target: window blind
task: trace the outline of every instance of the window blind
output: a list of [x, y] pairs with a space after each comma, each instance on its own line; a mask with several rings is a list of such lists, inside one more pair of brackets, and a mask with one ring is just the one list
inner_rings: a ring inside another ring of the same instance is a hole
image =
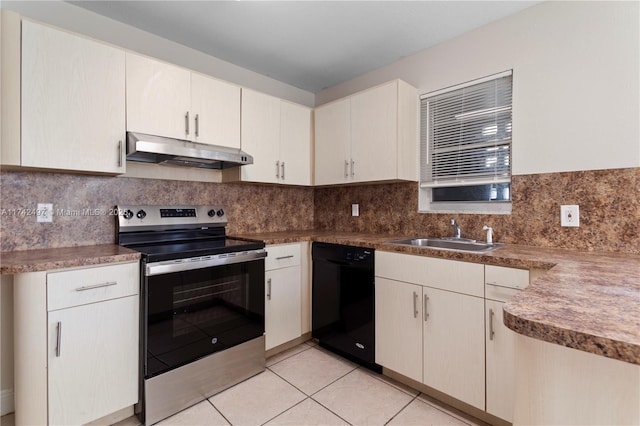
[[512, 100], [512, 74], [508, 72], [489, 79], [434, 94], [428, 94], [421, 97], [421, 187], [431, 187], [463, 186], [510, 182], [511, 170]]

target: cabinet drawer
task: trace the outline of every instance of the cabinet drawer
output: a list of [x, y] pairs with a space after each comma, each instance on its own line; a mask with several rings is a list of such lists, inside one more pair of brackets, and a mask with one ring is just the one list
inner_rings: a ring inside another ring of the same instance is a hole
[[384, 252], [376, 252], [376, 276], [441, 289], [484, 298], [484, 265], [466, 262], [412, 255]]
[[300, 244], [296, 243], [295, 244], [291, 244], [268, 246], [266, 248], [268, 255], [265, 261], [265, 270], [272, 270], [287, 267], [301, 265], [301, 255]]
[[47, 273], [47, 309], [50, 311], [137, 294], [139, 290], [139, 266], [138, 262], [111, 265]]
[[485, 270], [485, 283], [497, 286], [508, 287], [510, 288], [523, 289], [527, 287], [529, 283], [529, 270], [504, 267], [490, 265], [486, 265]]

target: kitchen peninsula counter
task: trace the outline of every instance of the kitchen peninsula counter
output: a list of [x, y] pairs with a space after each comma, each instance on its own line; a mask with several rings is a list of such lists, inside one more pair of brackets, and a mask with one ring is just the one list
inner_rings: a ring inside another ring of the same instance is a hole
[[308, 230], [302, 231], [244, 234], [236, 237], [262, 240], [267, 244], [279, 244], [306, 241], [315, 241], [369, 247], [379, 250], [525, 269], [541, 269], [547, 271], [507, 303], [504, 310], [504, 323], [511, 329], [526, 336], [618, 360], [640, 365], [640, 255], [594, 252], [583, 252], [561, 249], [515, 245], [509, 245], [487, 253], [478, 253], [391, 244], [390, 240], [406, 238], [402, 235], [387, 235]]
[[104, 244], [106, 245], [83, 246], [43, 249], [18, 251], [0, 252], [0, 274], [15, 274], [94, 265], [122, 262], [135, 261], [140, 260], [140, 253], [114, 244]]

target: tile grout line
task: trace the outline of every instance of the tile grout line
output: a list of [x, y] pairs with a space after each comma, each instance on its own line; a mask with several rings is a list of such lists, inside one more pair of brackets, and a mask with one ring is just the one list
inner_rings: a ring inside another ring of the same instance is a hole
[[[313, 348], [313, 346], [311, 346], [307, 345], [308, 347], [307, 348], [295, 353], [288, 356], [268, 366], [265, 366], [265, 368], [268, 368], [278, 364], [297, 355], [307, 351], [308, 350]], [[304, 343], [299, 346], [304, 345], [306, 345], [307, 344], [305, 343]], [[279, 354], [276, 354], [272, 356], [276, 356]]]
[[[424, 399], [420, 399], [418, 400], [422, 402], [443, 413], [458, 420], [463, 423], [469, 426], [473, 426], [467, 419], [455, 413], [450, 412], [443, 409], [444, 408], [435, 404], [430, 401]], [[424, 392], [420, 392], [416, 397], [417, 399], [420, 395], [424, 395], [428, 396], [429, 395], [422, 393]], [[443, 401], [442, 404], [446, 404]], [[456, 407], [451, 407], [454, 408]]]
[[206, 399], [206, 400], [224, 419], [230, 426], [234, 426], [233, 425], [229, 419], [217, 408], [209, 398]]
[[417, 399], [419, 394], [414, 396], [413, 397], [407, 404], [406, 404], [396, 413], [386, 422], [385, 421], [385, 426], [387, 425], [403, 411], [412, 403]]

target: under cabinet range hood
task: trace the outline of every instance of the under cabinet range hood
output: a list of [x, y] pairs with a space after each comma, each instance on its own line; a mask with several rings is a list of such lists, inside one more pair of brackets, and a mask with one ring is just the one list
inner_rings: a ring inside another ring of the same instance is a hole
[[127, 132], [127, 160], [141, 162], [211, 169], [225, 169], [249, 164], [253, 164], [253, 157], [239, 149], [193, 142], [185, 140], [150, 135], [134, 132]]

